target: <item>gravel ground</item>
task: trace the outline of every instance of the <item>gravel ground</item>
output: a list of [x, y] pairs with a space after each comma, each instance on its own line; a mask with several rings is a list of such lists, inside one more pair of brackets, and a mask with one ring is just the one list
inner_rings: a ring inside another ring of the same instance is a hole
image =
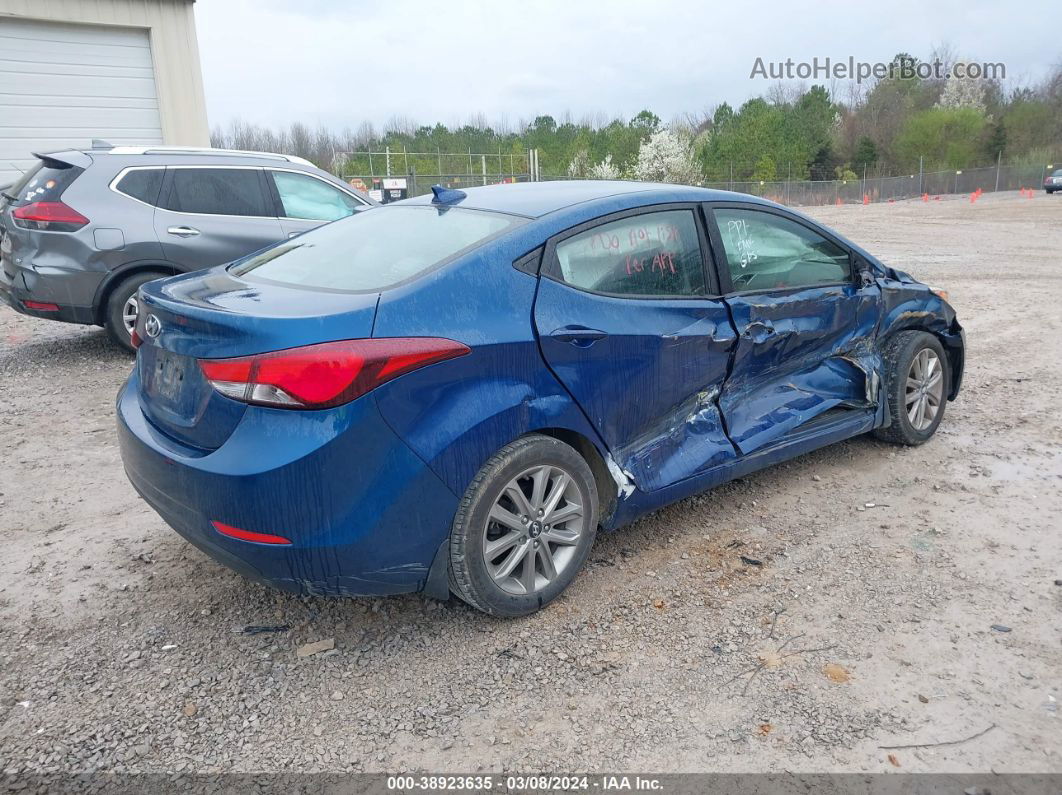
[[[821, 208], [810, 211], [899, 267], [950, 290], [969, 341], [965, 389], [931, 444], [898, 449], [867, 437], [843, 443], [689, 499], [598, 540], [589, 565], [566, 596], [538, 616], [512, 621], [490, 619], [462, 605], [410, 597], [369, 600], [298, 599], [246, 582], [187, 545], [138, 499], [123, 475], [113, 428], [113, 398], [131, 360], [109, 346], [103, 330], [36, 321], [0, 309], [0, 656], [0, 770], [11, 771], [608, 771], [1062, 771], [1062, 656], [1060, 390], [1062, 197], [1000, 195], [980, 199]], [[956, 745], [887, 751], [881, 747], [967, 739], [991, 726], [989, 733]], [[301, 644], [331, 639], [335, 649], [299, 658]], [[250, 635], [247, 626], [288, 627]]]

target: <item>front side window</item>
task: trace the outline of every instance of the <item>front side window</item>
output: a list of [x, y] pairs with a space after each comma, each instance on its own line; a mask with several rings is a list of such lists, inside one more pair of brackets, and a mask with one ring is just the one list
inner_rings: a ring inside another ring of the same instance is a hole
[[227, 168], [173, 168], [171, 186], [165, 202], [160, 205], [167, 209], [188, 213], [263, 217], [274, 216], [274, 212], [270, 209], [261, 185], [259, 170], [254, 168], [239, 169]]
[[701, 247], [695, 218], [692, 210], [675, 210], [640, 214], [603, 224], [563, 240], [556, 247], [557, 277], [566, 283], [583, 290], [618, 295], [657, 296], [702, 296], [707, 294]]
[[439, 209], [427, 206], [394, 206], [376, 208], [318, 228], [261, 252], [233, 266], [233, 273], [298, 286], [354, 291], [377, 291], [406, 280], [464, 252], [517, 225], [526, 223], [526, 219], [490, 212], [458, 208]]
[[268, 172], [273, 180], [281, 201], [284, 217], [289, 218], [322, 221], [334, 221], [351, 215], [364, 205], [349, 195], [335, 187], [317, 178], [297, 173], [272, 170]]
[[851, 281], [851, 270], [848, 254], [837, 245], [799, 223], [777, 215], [761, 211], [725, 208], [714, 210], [734, 290], [743, 291], [790, 288]]

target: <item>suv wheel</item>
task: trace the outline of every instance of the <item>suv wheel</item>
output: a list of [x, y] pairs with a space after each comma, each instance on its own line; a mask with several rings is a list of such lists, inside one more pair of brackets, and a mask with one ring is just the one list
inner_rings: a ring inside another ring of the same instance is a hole
[[130, 352], [134, 350], [131, 337], [136, 322], [138, 310], [137, 294], [140, 286], [147, 282], [166, 277], [168, 274], [157, 272], [141, 272], [122, 280], [111, 292], [107, 304], [105, 319], [105, 327], [113, 340], [120, 346]]

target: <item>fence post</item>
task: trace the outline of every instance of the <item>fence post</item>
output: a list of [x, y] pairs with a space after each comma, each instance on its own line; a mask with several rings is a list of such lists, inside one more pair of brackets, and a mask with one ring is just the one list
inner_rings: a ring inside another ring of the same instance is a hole
[[789, 205], [790, 203], [790, 194], [791, 172], [791, 161], [788, 161], [788, 168], [786, 184], [786, 189], [785, 193], [786, 197], [786, 204]]
[[865, 161], [864, 165], [862, 181], [861, 198], [867, 195], [866, 190], [866, 180], [867, 164]]
[[389, 146], [385, 147], [385, 154], [386, 176], [389, 177], [391, 176], [391, 154]]
[[481, 154], [481, 159], [482, 183], [485, 186], [487, 183], [487, 175], [486, 158], [485, 154]]
[[997, 154], [997, 164], [996, 173], [994, 193], [999, 191], [1000, 173], [1001, 159], [1002, 149]]
[[409, 195], [414, 196], [418, 195], [417, 186], [416, 166], [414, 165], [410, 171], [410, 175], [412, 184], [412, 189]]
[[442, 170], [441, 151], [439, 147], [437, 147], [438, 174], [440, 181], [442, 180]]
[[919, 156], [919, 190], [918, 192], [920, 196], [924, 193], [923, 184], [923, 156]]
[[372, 159], [372, 153], [370, 150], [368, 153], [369, 163], [370, 177], [375, 177]]

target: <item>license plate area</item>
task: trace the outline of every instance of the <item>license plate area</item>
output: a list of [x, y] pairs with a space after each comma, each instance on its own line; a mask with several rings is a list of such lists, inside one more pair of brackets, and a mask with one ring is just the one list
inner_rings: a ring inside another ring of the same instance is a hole
[[188, 358], [183, 356], [175, 355], [165, 351], [157, 351], [148, 373], [148, 393], [160, 398], [174, 408], [178, 408], [181, 403], [182, 394], [185, 390], [188, 365]]

